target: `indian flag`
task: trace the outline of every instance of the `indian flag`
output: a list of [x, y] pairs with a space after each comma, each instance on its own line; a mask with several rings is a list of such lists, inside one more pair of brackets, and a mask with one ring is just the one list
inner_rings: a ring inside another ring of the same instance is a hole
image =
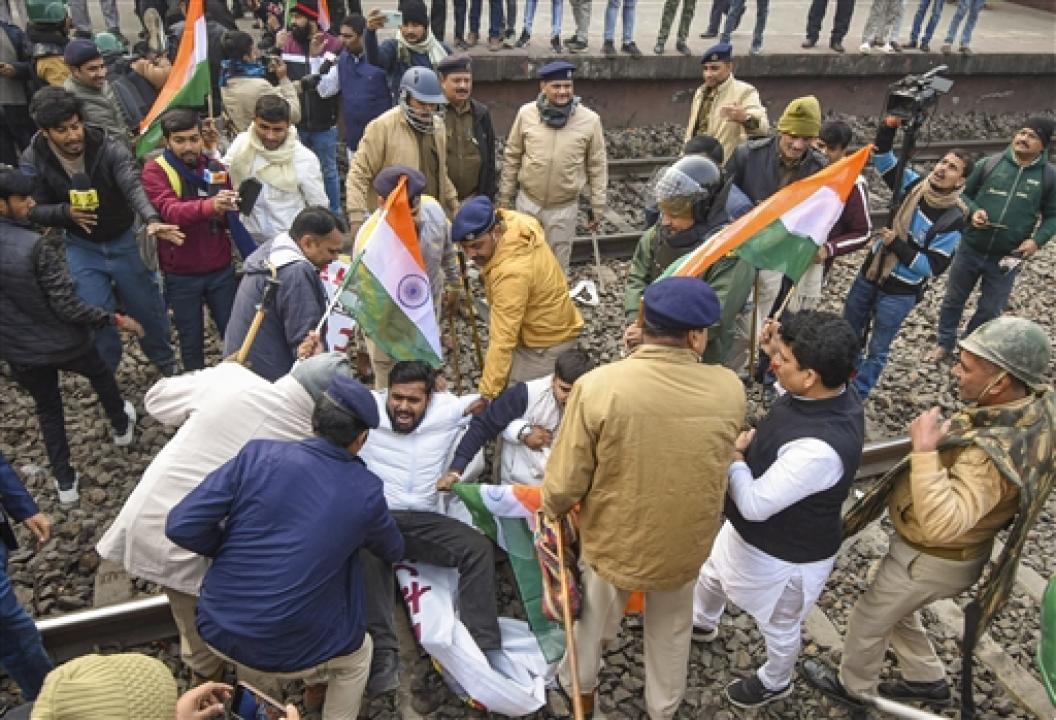
[[331, 18], [327, 0], [318, 0], [318, 16], [317, 23], [320, 29], [325, 32], [329, 31], [331, 24]]
[[797, 282], [811, 265], [817, 252], [841, 214], [847, 199], [870, 156], [871, 148], [865, 147], [852, 155], [812, 175], [782, 189], [706, 241], [696, 250], [673, 263], [662, 276], [700, 276], [717, 260], [733, 251], [756, 267], [778, 271]]
[[174, 107], [201, 107], [210, 92], [210, 77], [207, 59], [207, 40], [206, 23], [203, 11], [204, 0], [190, 0], [186, 16], [185, 26], [171, 73], [154, 103], [140, 125], [140, 136], [136, 144], [136, 156], [141, 157], [158, 145], [162, 137], [159, 120], [160, 116], [167, 110]]
[[397, 188], [390, 194], [382, 211], [373, 214], [361, 230], [357, 238], [350, 286], [341, 293], [341, 304], [357, 319], [365, 334], [396, 361], [422, 360], [434, 367], [442, 365], [442, 354], [430, 283], [421, 252], [413, 217], [406, 190], [406, 178], [401, 178]]

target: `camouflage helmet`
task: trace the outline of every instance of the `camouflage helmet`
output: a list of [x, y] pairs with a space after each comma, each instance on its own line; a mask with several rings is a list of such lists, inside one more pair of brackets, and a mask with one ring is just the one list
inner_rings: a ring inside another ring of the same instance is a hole
[[35, 24], [60, 24], [65, 22], [68, 14], [67, 4], [61, 0], [27, 0], [26, 7], [28, 21]]
[[969, 336], [959, 342], [959, 347], [998, 366], [1028, 386], [1034, 388], [1045, 384], [1051, 356], [1051, 343], [1043, 328], [1028, 319], [1010, 316], [1002, 316], [981, 325]]
[[94, 37], [94, 42], [100, 53], [124, 53], [124, 47], [120, 40], [111, 32], [99, 32]]

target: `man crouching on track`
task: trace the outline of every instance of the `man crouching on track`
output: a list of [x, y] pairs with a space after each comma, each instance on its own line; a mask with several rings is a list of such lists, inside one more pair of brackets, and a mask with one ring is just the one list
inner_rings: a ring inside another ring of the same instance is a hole
[[295, 442], [254, 439], [171, 510], [165, 532], [175, 544], [213, 559], [202, 583], [197, 615], [199, 632], [215, 653], [235, 664], [239, 677], [276, 696], [282, 683], [292, 680], [328, 684], [322, 720], [353, 720], [357, 717], [370, 666], [372, 643], [366, 629], [364, 586], [358, 551], [363, 548], [389, 564], [403, 557], [404, 543], [386, 504], [381, 482], [356, 455], [380, 420], [372, 394], [355, 380], [338, 374], [315, 405], [311, 423], [315, 437]]
[[[960, 358], [952, 370], [962, 400], [971, 404], [952, 419], [942, 423], [937, 406], [917, 417], [910, 426], [912, 452], [878, 482], [844, 518], [844, 535], [854, 535], [888, 509], [895, 531], [873, 582], [859, 599], [849, 618], [839, 671], [809, 659], [802, 669], [808, 680], [827, 695], [847, 704], [863, 706], [862, 697], [878, 694], [894, 699], [946, 704], [952, 698], [945, 671], [920, 622], [919, 609], [935, 600], [957, 596], [978, 580], [992, 550], [995, 535], [1011, 522], [1006, 546], [964, 614], [979, 621], [966, 624], [962, 674], [970, 668], [972, 644], [1010, 594], [1017, 564], [1028, 532], [1043, 509], [1056, 477], [1056, 426], [1056, 397], [1045, 381], [1051, 358], [1051, 343], [1042, 327], [1025, 319], [1007, 316], [987, 322], [960, 343]], [[902, 680], [878, 683], [888, 644], [900, 662]]]
[[801, 641], [801, 625], [825, 586], [841, 542], [841, 509], [858, 469], [864, 440], [864, 416], [861, 401], [848, 383], [856, 361], [858, 342], [849, 324], [832, 313], [804, 311], [786, 315], [782, 324], [771, 321], [764, 327], [763, 344], [778, 380], [785, 392], [755, 430], [743, 432], [736, 441], [725, 506], [726, 520], [699, 575], [694, 598], [694, 641], [709, 642], [718, 636], [718, 624], [728, 597], [754, 617], [766, 641], [767, 661], [755, 674], [727, 685], [726, 695], [736, 707], [755, 708], [788, 695]]

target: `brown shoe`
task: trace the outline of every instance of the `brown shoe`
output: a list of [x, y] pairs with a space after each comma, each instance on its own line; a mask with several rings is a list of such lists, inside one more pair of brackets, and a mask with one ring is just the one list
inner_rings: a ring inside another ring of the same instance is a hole
[[304, 706], [306, 711], [311, 712], [319, 710], [323, 707], [325, 700], [327, 688], [327, 684], [321, 683], [319, 684], [306, 684], [302, 698]]
[[501, 38], [497, 37], [490, 37], [488, 41], [488, 49], [492, 52], [496, 52], [500, 50], [503, 46]]

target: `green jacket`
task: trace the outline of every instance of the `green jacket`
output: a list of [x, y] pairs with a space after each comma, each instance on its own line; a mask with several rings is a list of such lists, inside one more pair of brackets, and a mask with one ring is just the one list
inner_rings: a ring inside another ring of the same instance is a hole
[[[702, 359], [704, 363], [723, 364], [731, 347], [735, 329], [737, 316], [744, 305], [751, 290], [755, 275], [755, 267], [731, 253], [722, 258], [708, 269], [701, 278], [711, 286], [720, 300], [721, 312], [719, 323], [710, 329], [708, 344]], [[656, 224], [643, 234], [634, 253], [626, 280], [625, 293], [625, 316], [628, 324], [637, 321], [641, 299], [646, 287], [661, 274], [654, 266], [653, 256], [655, 251]], [[686, 248], [687, 253], [696, 248]]]
[[963, 232], [962, 241], [976, 251], [989, 256], [1001, 257], [1009, 254], [1030, 236], [1040, 213], [1042, 220], [1040, 226], [1032, 236], [1040, 248], [1056, 233], [1056, 184], [1043, 193], [1043, 178], [1048, 155], [1043, 151], [1029, 166], [1022, 167], [1016, 162], [1011, 147], [1003, 153], [1000, 162], [987, 174], [987, 157], [977, 162], [967, 181], [962, 195], [969, 207], [969, 215], [979, 208], [986, 211], [990, 222], [1005, 225], [1007, 229], [994, 228], [978, 229], [970, 227]]

